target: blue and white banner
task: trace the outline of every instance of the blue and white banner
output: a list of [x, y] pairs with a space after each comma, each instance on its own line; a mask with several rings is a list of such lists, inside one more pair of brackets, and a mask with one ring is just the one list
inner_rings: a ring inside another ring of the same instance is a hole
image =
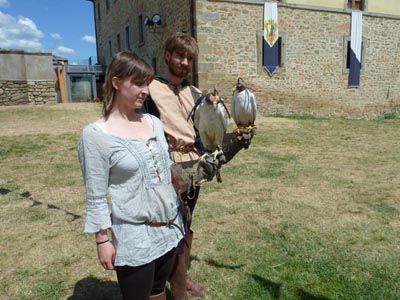
[[350, 55], [349, 78], [348, 83], [349, 87], [359, 87], [360, 85], [361, 56], [362, 50], [362, 11], [352, 11], [351, 22], [351, 28]]
[[279, 43], [277, 42], [279, 37], [278, 30], [278, 13], [277, 2], [268, 2], [266, 0], [264, 4], [264, 22], [263, 45], [263, 66], [271, 77], [275, 72], [279, 66]]

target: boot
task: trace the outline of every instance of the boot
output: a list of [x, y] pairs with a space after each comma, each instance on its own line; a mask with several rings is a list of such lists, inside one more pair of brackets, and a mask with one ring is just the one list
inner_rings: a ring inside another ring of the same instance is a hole
[[188, 270], [190, 267], [190, 252], [192, 244], [193, 236], [193, 232], [191, 229], [190, 232], [187, 234], [185, 236], [186, 243], [184, 245], [184, 252], [186, 268]]
[[[207, 294], [207, 290], [201, 285], [197, 282], [192, 279], [186, 272], [186, 289], [193, 295], [196, 296], [203, 296]], [[193, 236], [193, 231], [189, 230], [191, 231], [186, 236], [186, 242], [184, 248], [184, 252], [186, 268], [186, 271], [190, 268], [190, 253], [192, 244]]]
[[186, 273], [185, 255], [183, 253], [182, 255], [178, 255], [175, 260], [176, 260], [176, 264], [174, 269], [171, 275], [170, 282], [170, 286], [172, 295], [174, 300], [187, 300], [186, 283], [185, 277]]
[[149, 299], [150, 300], [166, 300], [166, 296], [165, 289], [162, 293], [155, 295], [151, 295]]

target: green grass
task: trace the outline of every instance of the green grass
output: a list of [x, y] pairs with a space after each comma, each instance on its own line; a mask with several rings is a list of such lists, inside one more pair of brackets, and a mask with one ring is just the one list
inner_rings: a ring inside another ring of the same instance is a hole
[[62, 282], [58, 280], [45, 284], [38, 284], [36, 287], [36, 294], [39, 299], [46, 299], [57, 300], [62, 298]]
[[[400, 121], [397, 117], [370, 121], [364, 120], [325, 119], [308, 116], [273, 117], [259, 116], [257, 134], [248, 150], [243, 150], [228, 164], [222, 167], [222, 183], [211, 182], [204, 185], [194, 214], [193, 228], [195, 235], [193, 243], [191, 275], [200, 281], [210, 290], [204, 299], [221, 300], [229, 299], [320, 300], [398, 300], [400, 293], [400, 239], [399, 230], [400, 204], [399, 150]], [[103, 271], [97, 260], [96, 248], [92, 236], [83, 233], [85, 210], [84, 190], [76, 150], [80, 129], [98, 116], [99, 107], [95, 105], [58, 107], [0, 108], [0, 154], [2, 169], [0, 176], [0, 240], [0, 300], [16, 299], [121, 300], [115, 274]]]
[[386, 119], [396, 119], [400, 118], [399, 112], [396, 110], [393, 110], [389, 111], [385, 113], [384, 112], [383, 118]]
[[283, 118], [295, 120], [327, 120], [327, 118], [317, 116], [310, 114], [286, 114], [288, 115], [282, 114], [270, 114], [269, 117], [278, 118]]

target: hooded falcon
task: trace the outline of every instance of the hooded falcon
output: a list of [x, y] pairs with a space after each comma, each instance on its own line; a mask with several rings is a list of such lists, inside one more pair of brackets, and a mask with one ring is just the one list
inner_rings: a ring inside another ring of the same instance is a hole
[[234, 120], [239, 129], [244, 128], [252, 129], [254, 127], [255, 123], [257, 108], [256, 103], [256, 99], [253, 93], [246, 87], [241, 83], [242, 78], [239, 78], [236, 85], [234, 87], [234, 92], [231, 101], [231, 113]]
[[229, 119], [229, 113], [224, 105], [223, 100], [218, 94], [218, 93], [214, 88], [214, 92], [205, 96], [195, 108], [194, 113], [194, 125], [199, 130], [200, 138], [207, 151], [213, 152], [222, 146], [224, 134], [226, 133], [227, 126]]

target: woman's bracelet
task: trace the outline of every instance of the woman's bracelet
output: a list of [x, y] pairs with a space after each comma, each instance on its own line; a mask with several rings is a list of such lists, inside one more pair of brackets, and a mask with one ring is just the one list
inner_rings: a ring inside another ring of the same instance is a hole
[[105, 240], [100, 242], [96, 242], [97, 245], [100, 245], [106, 243], [110, 241], [108, 238], [107, 240]]

